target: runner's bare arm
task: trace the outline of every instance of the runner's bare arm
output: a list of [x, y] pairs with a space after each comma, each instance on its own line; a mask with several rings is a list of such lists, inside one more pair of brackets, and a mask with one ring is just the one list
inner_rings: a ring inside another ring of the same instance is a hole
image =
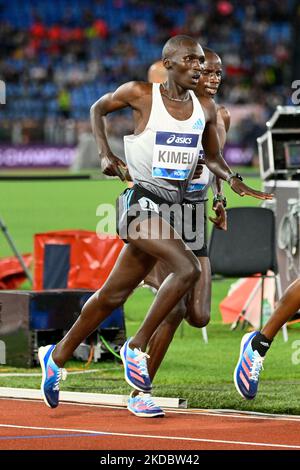
[[[227, 230], [227, 216], [225, 206], [226, 208], [226, 200], [223, 195], [223, 180], [216, 176], [213, 177], [212, 184], [212, 189], [214, 196], [213, 209], [215, 213], [215, 217], [209, 217], [210, 221], [215, 224], [216, 227], [222, 230]], [[230, 114], [228, 110], [223, 106], [219, 106], [217, 113], [217, 131], [220, 142], [222, 153], [226, 142], [227, 133], [229, 129], [230, 125]]]
[[111, 150], [108, 142], [106, 130], [105, 115], [129, 106], [134, 108], [134, 102], [140, 97], [141, 89], [139, 82], [128, 82], [119, 87], [115, 92], [105, 94], [93, 104], [90, 110], [90, 114], [92, 130], [97, 144], [100, 158], [102, 172], [108, 176], [118, 176], [123, 182], [125, 179], [124, 172], [126, 166]]
[[[230, 114], [227, 108], [223, 106], [219, 106], [217, 112], [217, 131], [219, 139], [220, 144], [220, 148], [223, 154], [224, 147], [226, 142], [227, 134], [229, 130], [230, 126]], [[215, 176], [212, 182], [212, 188], [214, 195], [222, 194], [222, 190], [223, 182], [219, 177]]]
[[228, 181], [232, 190], [241, 196], [248, 195], [260, 199], [272, 199], [273, 195], [255, 190], [248, 186], [235, 176], [223, 158], [220, 149], [220, 144], [217, 131], [216, 114], [216, 107], [214, 102], [210, 99], [203, 99], [202, 105], [206, 116], [206, 124], [202, 139], [206, 162], [209, 169], [217, 176], [224, 180]]

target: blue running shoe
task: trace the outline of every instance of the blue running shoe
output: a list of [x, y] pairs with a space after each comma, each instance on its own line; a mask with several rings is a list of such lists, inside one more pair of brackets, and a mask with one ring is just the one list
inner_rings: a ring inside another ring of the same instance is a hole
[[140, 392], [137, 396], [132, 396], [133, 392], [132, 392], [129, 398], [127, 408], [130, 412], [139, 417], [149, 418], [156, 417], [163, 417], [165, 414], [163, 410], [158, 406], [153, 401], [150, 393], [146, 393]]
[[148, 373], [147, 364], [147, 359], [149, 356], [144, 352], [136, 348], [133, 350], [129, 348], [130, 337], [125, 343], [122, 347], [120, 351], [121, 358], [124, 366], [125, 375], [125, 379], [129, 385], [139, 391], [143, 392], [147, 392], [151, 391], [152, 387], [151, 381]]
[[38, 351], [38, 355], [42, 370], [42, 378], [41, 389], [43, 398], [46, 405], [52, 408], [56, 408], [59, 403], [59, 384], [60, 380], [65, 380], [67, 374], [66, 370], [58, 367], [54, 362], [52, 358], [52, 352], [56, 345], [49, 345], [44, 347], [40, 347]]
[[238, 392], [242, 397], [250, 400], [255, 398], [258, 388], [259, 376], [263, 366], [264, 357], [260, 356], [257, 350], [252, 350], [252, 339], [259, 333], [256, 331], [244, 335], [241, 342], [240, 354], [238, 362], [234, 372], [234, 380], [235, 386]]

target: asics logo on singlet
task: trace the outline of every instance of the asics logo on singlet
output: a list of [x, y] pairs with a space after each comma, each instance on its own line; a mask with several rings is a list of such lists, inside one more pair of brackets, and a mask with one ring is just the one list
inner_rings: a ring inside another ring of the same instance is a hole
[[175, 143], [180, 144], [191, 144], [192, 140], [192, 138], [186, 137], [179, 137], [174, 134], [170, 136], [166, 141], [167, 144], [171, 144], [175, 142]]
[[197, 147], [199, 138], [199, 134], [187, 133], [179, 133], [173, 132], [157, 131], [156, 133], [155, 144], [161, 146], [179, 147], [183, 147], [191, 149]]

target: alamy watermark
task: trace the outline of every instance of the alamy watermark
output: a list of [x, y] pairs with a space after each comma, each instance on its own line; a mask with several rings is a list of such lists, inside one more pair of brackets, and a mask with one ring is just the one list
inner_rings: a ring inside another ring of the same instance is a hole
[[116, 224], [116, 210], [114, 205], [108, 204], [100, 204], [96, 210], [96, 215], [101, 218], [96, 227], [96, 231], [98, 238], [102, 238], [104, 234], [106, 237], [115, 232]]
[[4, 341], [0, 340], [0, 365], [6, 364], [6, 345]]
[[0, 80], [0, 104], [6, 104], [6, 85], [4, 81]]
[[292, 354], [291, 359], [293, 365], [299, 365], [300, 363], [300, 340], [294, 340], [292, 344], [292, 349], [295, 350]]
[[124, 198], [119, 198], [116, 211], [114, 206], [110, 204], [100, 204], [96, 210], [96, 214], [100, 219], [96, 227], [96, 231], [98, 238], [109, 237], [111, 233], [115, 233], [116, 225], [118, 234], [123, 240], [151, 239], [162, 239], [166, 240], [177, 239], [183, 239], [188, 245], [189, 249], [196, 250], [202, 248], [204, 243], [204, 208], [203, 204], [163, 204], [157, 205], [150, 199], [146, 197], [141, 197], [138, 202], [129, 206], [127, 202]]
[[294, 80], [292, 83], [292, 89], [296, 90], [292, 93], [291, 99], [293, 104], [295, 105], [299, 105], [300, 103], [300, 80]]

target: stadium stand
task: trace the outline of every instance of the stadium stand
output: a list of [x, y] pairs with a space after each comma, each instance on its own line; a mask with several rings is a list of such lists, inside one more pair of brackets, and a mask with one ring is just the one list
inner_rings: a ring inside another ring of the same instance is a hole
[[[167, 0], [162, 3], [143, 0], [75, 0], [71, 2], [64, 0], [55, 1], [49, 0], [11, 0], [7, 2], [0, 0], [0, 77], [7, 84], [7, 105], [1, 109], [4, 122], [1, 140], [13, 141], [17, 139], [11, 123], [31, 121], [42, 121], [48, 123], [68, 119], [83, 121], [88, 119], [90, 106], [99, 96], [115, 88], [118, 84], [134, 79], [145, 80], [148, 66], [160, 57], [161, 47], [165, 40], [172, 35], [182, 33], [196, 36], [201, 43], [215, 49], [221, 55], [224, 65], [224, 78], [219, 97], [219, 101], [233, 104], [258, 103], [265, 106], [267, 118], [278, 104], [289, 104], [291, 73], [292, 41], [293, 37], [292, 20], [295, 9], [295, 0], [267, 0], [239, 2], [235, 0], [211, 1], [205, 0], [172, 2]], [[50, 132], [43, 131], [36, 139], [51, 139]], [[124, 122], [117, 121], [114, 126], [124, 129]], [[29, 135], [29, 141], [35, 138]], [[261, 128], [256, 132], [261, 135]]]

